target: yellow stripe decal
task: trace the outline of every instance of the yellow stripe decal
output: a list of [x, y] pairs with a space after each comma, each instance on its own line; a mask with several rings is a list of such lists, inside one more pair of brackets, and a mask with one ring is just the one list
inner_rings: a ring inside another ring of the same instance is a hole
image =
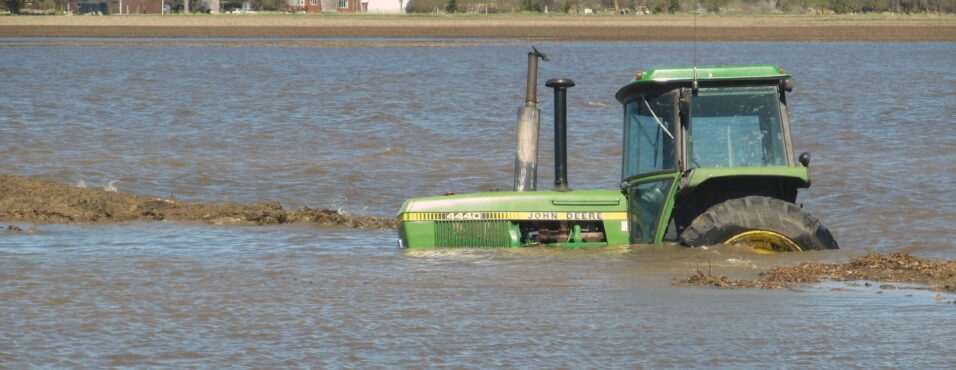
[[530, 221], [592, 221], [615, 220], [627, 220], [627, 212], [612, 212], [560, 211], [558, 212], [414, 212], [404, 213], [399, 217], [403, 221], [447, 221], [470, 220], [507, 220]]

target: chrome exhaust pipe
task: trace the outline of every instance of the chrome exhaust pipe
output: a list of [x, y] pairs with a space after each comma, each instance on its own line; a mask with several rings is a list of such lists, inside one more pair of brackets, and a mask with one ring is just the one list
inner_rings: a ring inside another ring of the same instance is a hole
[[519, 192], [536, 190], [537, 184], [538, 141], [540, 124], [540, 111], [537, 107], [536, 89], [537, 79], [537, 68], [538, 58], [544, 61], [549, 61], [547, 56], [532, 46], [533, 51], [528, 53], [528, 69], [525, 106], [518, 109], [518, 121], [516, 135], [516, 150], [514, 176], [514, 190]]

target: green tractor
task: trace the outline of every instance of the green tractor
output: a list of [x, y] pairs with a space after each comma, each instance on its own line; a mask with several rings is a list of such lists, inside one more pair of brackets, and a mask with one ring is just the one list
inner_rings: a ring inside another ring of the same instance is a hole
[[[839, 247], [828, 229], [796, 203], [798, 189], [810, 187], [809, 153], [794, 154], [789, 127], [786, 94], [793, 89], [793, 79], [772, 64], [739, 66], [661, 68], [639, 73], [615, 95], [623, 105], [623, 165], [620, 190], [570, 190], [566, 174], [566, 91], [575, 84], [568, 79], [552, 79], [546, 84], [555, 90], [555, 189], [535, 191], [536, 173], [527, 176], [527, 167], [536, 172], [536, 165], [516, 161], [515, 190], [407, 199], [399, 212], [399, 246], [411, 248], [562, 246], [581, 247], [671, 242], [691, 247], [741, 243], [762, 251], [798, 251], [832, 249]], [[533, 162], [537, 161], [537, 127], [533, 127]], [[519, 116], [519, 158], [522, 152], [521, 124]], [[529, 62], [529, 92], [533, 93], [531, 71]]]

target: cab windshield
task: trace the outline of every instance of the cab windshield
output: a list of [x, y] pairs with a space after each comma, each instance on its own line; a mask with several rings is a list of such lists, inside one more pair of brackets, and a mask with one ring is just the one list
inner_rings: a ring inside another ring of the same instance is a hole
[[687, 131], [687, 156], [690, 167], [697, 168], [784, 166], [788, 165], [786, 149], [779, 104], [779, 94], [776, 86], [703, 88], [692, 98], [690, 114], [690, 124]]
[[676, 94], [667, 94], [656, 96], [646, 96], [642, 95], [626, 104], [625, 109], [625, 139], [623, 173], [623, 179], [640, 174], [666, 170], [675, 168], [674, 126]]

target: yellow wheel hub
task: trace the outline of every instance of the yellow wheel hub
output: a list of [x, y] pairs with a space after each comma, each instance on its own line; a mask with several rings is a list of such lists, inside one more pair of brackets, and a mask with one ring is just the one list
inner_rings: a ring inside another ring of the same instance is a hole
[[735, 235], [728, 239], [724, 244], [747, 244], [752, 246], [755, 251], [764, 253], [779, 252], [791, 252], [802, 251], [802, 248], [790, 238], [776, 232], [763, 230], [752, 230]]

